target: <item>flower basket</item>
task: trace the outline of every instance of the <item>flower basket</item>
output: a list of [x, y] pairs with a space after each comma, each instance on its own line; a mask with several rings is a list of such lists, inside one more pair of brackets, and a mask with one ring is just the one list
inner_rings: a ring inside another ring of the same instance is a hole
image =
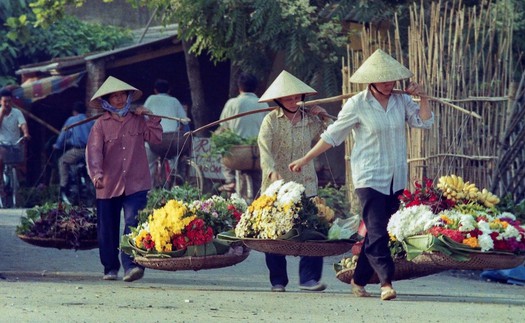
[[188, 140], [188, 137], [184, 137], [183, 132], [179, 132], [168, 132], [162, 134], [162, 142], [159, 144], [149, 144], [152, 151], [158, 155], [170, 159], [176, 156], [184, 154], [188, 154], [191, 150], [191, 140]]
[[293, 182], [285, 182], [281, 179], [271, 184], [260, 197], [253, 202], [242, 216], [234, 232], [227, 232], [220, 234], [218, 238], [228, 240], [242, 240], [247, 247], [261, 252], [297, 256], [317, 256], [321, 257], [341, 254], [350, 250], [355, 242], [351, 237], [341, 235], [343, 231], [339, 226], [338, 234], [331, 234], [334, 224], [334, 211], [326, 205], [324, 200], [318, 197], [312, 198], [305, 197], [303, 185]]
[[243, 239], [242, 241], [247, 247], [261, 252], [295, 256], [317, 256], [322, 257], [338, 255], [345, 253], [352, 248], [354, 242], [346, 241], [330, 241], [326, 240], [320, 241], [298, 241], [288, 240], [266, 239]]
[[47, 203], [42, 206], [36, 206], [26, 211], [26, 216], [21, 217], [21, 224], [17, 226], [16, 231], [17, 236], [23, 241], [35, 246], [62, 249], [88, 250], [98, 247], [97, 234], [97, 219], [95, 211], [82, 206], [65, 205], [60, 203]]
[[80, 240], [76, 246], [71, 244], [72, 243], [65, 239], [55, 238], [51, 238], [33, 237], [21, 234], [16, 235], [23, 241], [32, 245], [42, 247], [62, 249], [66, 249], [87, 250], [91, 249], [98, 248], [98, 240]]
[[168, 271], [187, 270], [192, 270], [196, 271], [206, 269], [212, 269], [226, 267], [235, 265], [245, 260], [249, 255], [249, 249], [242, 246], [232, 246], [229, 252], [220, 255], [198, 256], [190, 256], [166, 258], [154, 258], [138, 256], [134, 258], [135, 262], [145, 267], [152, 269]]
[[259, 150], [258, 146], [254, 145], [235, 145], [230, 148], [228, 153], [223, 157], [222, 161], [225, 166], [231, 169], [236, 170], [260, 170], [260, 159]]
[[514, 268], [524, 263], [525, 259], [525, 255], [506, 254], [502, 253], [486, 252], [481, 253], [477, 252], [469, 254], [468, 260], [464, 261], [460, 261], [448, 255], [441, 252], [426, 252], [418, 256], [412, 260], [415, 264], [423, 264], [427, 266], [431, 266], [445, 270], [453, 269], [464, 270], [477, 270], [500, 269], [505, 269]]
[[[413, 279], [435, 274], [447, 270], [447, 268], [433, 265], [435, 264], [423, 261], [419, 263], [413, 261], [409, 261], [404, 258], [399, 258], [394, 260], [395, 266], [395, 270], [393, 280], [400, 280]], [[336, 270], [336, 278], [345, 283], [350, 284], [353, 277], [354, 268], [346, 268], [344, 269]], [[379, 279], [375, 272], [368, 282], [370, 284], [375, 284], [379, 283]]]

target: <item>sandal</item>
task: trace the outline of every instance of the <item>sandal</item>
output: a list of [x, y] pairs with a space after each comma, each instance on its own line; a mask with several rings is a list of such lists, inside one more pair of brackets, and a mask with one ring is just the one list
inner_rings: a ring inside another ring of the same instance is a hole
[[351, 284], [351, 290], [353, 294], [357, 297], [369, 297], [372, 295], [368, 292], [367, 292], [365, 288], [354, 283], [352, 279]]
[[228, 183], [224, 184], [218, 188], [219, 191], [232, 192], [236, 191], [235, 190], [235, 184], [233, 181], [232, 183]]
[[381, 300], [391, 300], [396, 298], [397, 297], [397, 293], [396, 292], [392, 287], [382, 287], [381, 290]]

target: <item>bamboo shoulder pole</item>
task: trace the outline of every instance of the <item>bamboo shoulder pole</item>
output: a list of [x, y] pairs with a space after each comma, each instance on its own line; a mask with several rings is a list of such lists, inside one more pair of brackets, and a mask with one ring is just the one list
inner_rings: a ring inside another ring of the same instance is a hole
[[[468, 114], [476, 118], [481, 119], [483, 118], [478, 114], [472, 111], [470, 111], [461, 107], [446, 101], [443, 99], [427, 95], [422, 95], [419, 97], [425, 97], [429, 99], [427, 100], [435, 101], [437, 102], [451, 107], [466, 114]], [[393, 89], [393, 93], [397, 93], [408, 94], [404, 91], [395, 89], [394, 91]]]
[[61, 132], [59, 131], [48, 123], [36, 116], [27, 110], [21, 107], [17, 106], [18, 109], [29, 116], [30, 117], [50, 130], [56, 134], [58, 134]]
[[[220, 124], [220, 123], [224, 122], [252, 114], [265, 112], [272, 111], [278, 107], [272, 107], [254, 110], [242, 113], [235, 115], [222, 119], [215, 121], [200, 127], [192, 131], [189, 131], [184, 134], [184, 136], [188, 136], [206, 129]], [[299, 101], [296, 105], [305, 106], [309, 106], [339, 101], [340, 101], [351, 96], [355, 94], [346, 94], [322, 99], [303, 102], [304, 101]], [[329, 114], [323, 114], [322, 117], [329, 118], [333, 120], [337, 120], [337, 117]]]
[[[72, 128], [91, 121], [97, 119], [105, 113], [99, 113], [101, 114], [94, 115], [78, 122], [72, 124], [63, 128], [63, 131], [66, 131]], [[172, 117], [160, 115], [150, 114], [152, 113], [146, 113], [144, 115], [166, 119], [178, 121], [184, 124], [188, 124], [192, 120], [188, 118], [182, 118]]]

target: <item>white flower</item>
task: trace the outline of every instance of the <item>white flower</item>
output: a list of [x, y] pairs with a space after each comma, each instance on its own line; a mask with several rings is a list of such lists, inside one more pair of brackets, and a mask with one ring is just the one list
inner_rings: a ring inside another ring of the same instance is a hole
[[499, 219], [505, 218], [507, 219], [516, 220], [516, 216], [512, 213], [508, 212], [503, 212], [496, 217]]
[[407, 237], [419, 234], [424, 231], [430, 229], [439, 219], [438, 215], [433, 214], [429, 206], [425, 205], [416, 205], [398, 211], [391, 217], [387, 226], [387, 229], [390, 234], [395, 236], [397, 240], [402, 241]]
[[489, 236], [490, 233], [483, 232], [482, 234], [478, 236], [478, 242], [481, 249], [481, 251], [488, 251], [494, 248], [494, 243], [490, 235]]
[[521, 241], [521, 235], [519, 231], [513, 226], [512, 225], [508, 225], [503, 233], [501, 233], [501, 235], [502, 237], [507, 239], [510, 238], [516, 238], [517, 241]]
[[277, 195], [280, 189], [284, 182], [284, 180], [279, 180], [270, 184], [268, 188], [265, 190], [263, 194], [269, 196]]

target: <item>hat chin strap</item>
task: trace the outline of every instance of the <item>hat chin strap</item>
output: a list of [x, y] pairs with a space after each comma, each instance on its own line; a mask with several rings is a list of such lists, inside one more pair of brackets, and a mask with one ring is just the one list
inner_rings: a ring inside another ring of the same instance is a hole
[[388, 95], [384, 93], [377, 89], [376, 85], [374, 84], [376, 83], [371, 83], [370, 86], [371, 87], [377, 92], [386, 97], [389, 97], [390, 95], [389, 93]]
[[[292, 111], [286, 108], [278, 99], [274, 99], [274, 102], [281, 108], [289, 113], [296, 113], [300, 108], [295, 111]], [[301, 97], [301, 101], [304, 102], [306, 94], [302, 94]]]

